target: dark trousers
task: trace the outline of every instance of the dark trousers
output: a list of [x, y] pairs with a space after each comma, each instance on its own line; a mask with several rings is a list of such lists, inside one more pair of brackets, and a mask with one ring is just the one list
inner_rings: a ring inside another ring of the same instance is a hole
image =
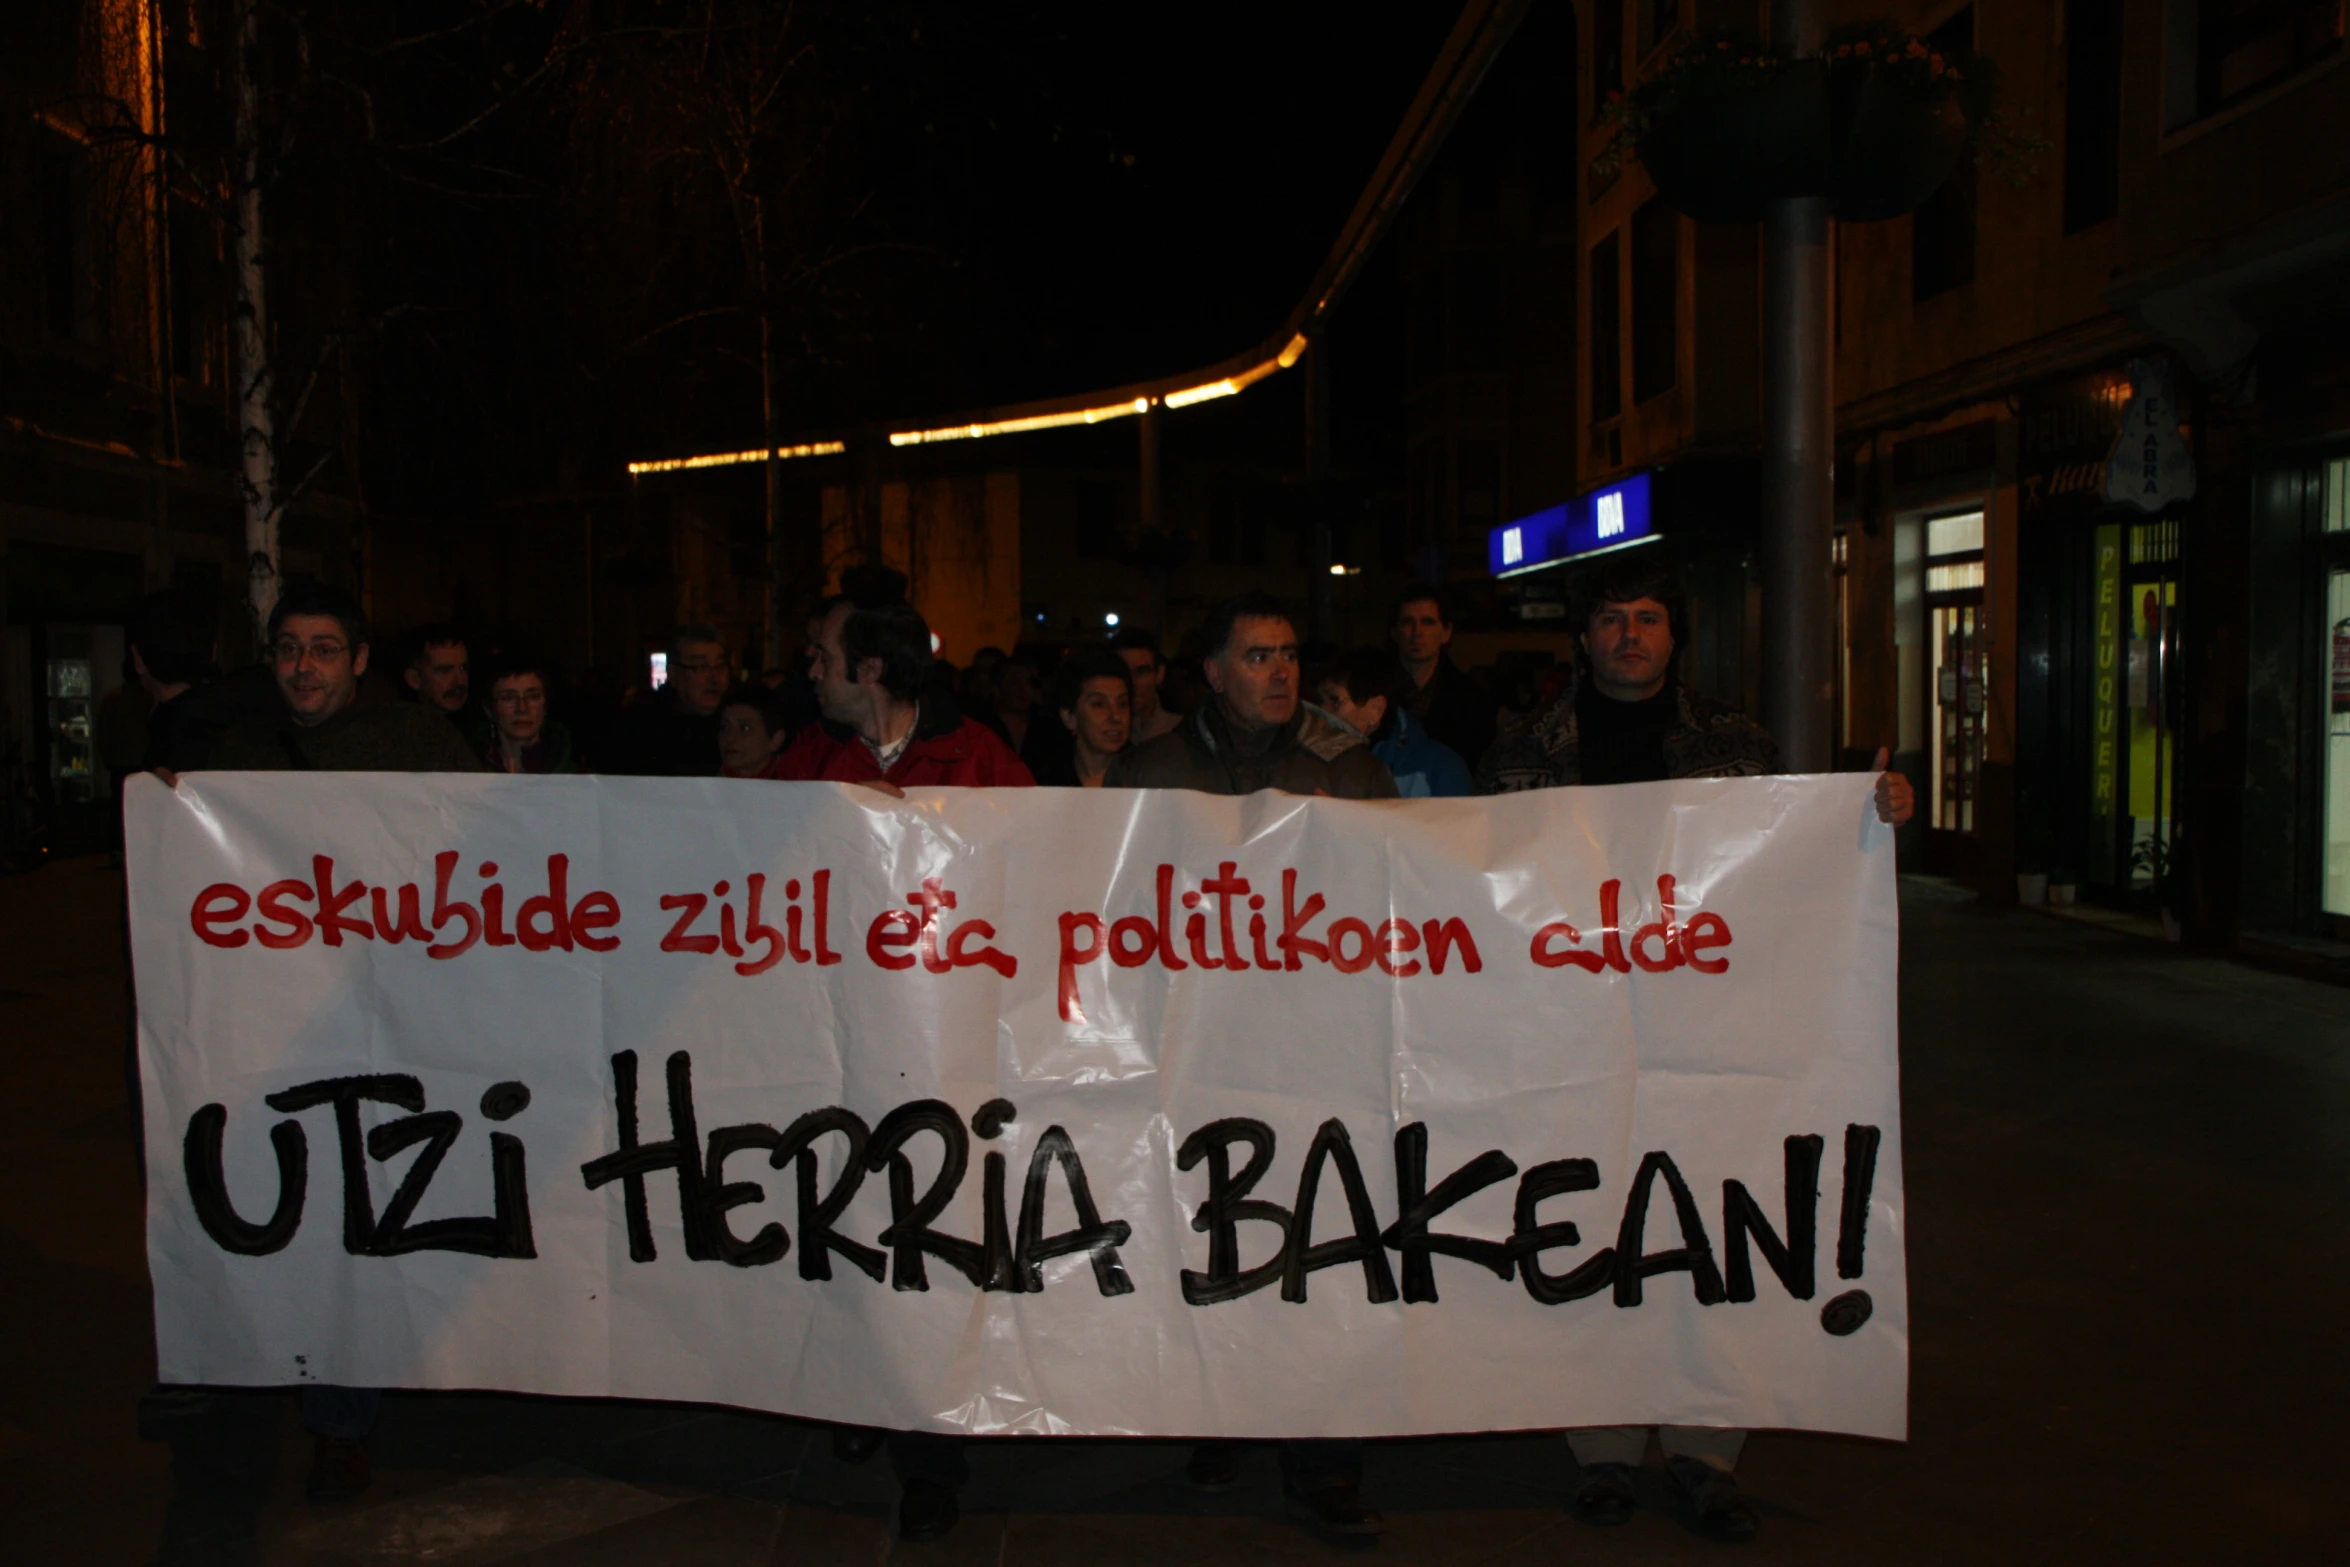
[[887, 1447], [893, 1470], [901, 1484], [917, 1480], [927, 1481], [957, 1490], [968, 1478], [969, 1470], [963, 1439], [932, 1432], [916, 1431], [893, 1431], [888, 1434]]
[[[1290, 1489], [1313, 1492], [1340, 1486], [1359, 1487], [1363, 1464], [1363, 1443], [1358, 1439], [1313, 1439], [1276, 1442], [1283, 1480]], [[1211, 1441], [1197, 1444], [1198, 1449], [1235, 1449], [1243, 1444], [1229, 1441]]]
[[303, 1427], [314, 1436], [359, 1441], [368, 1435], [376, 1421], [380, 1405], [380, 1389], [311, 1384], [301, 1388], [300, 1410]]
[[1364, 1445], [1360, 1439], [1314, 1439], [1286, 1441], [1278, 1445], [1283, 1478], [1297, 1489], [1312, 1492], [1339, 1486], [1358, 1487], [1361, 1478], [1364, 1459]]

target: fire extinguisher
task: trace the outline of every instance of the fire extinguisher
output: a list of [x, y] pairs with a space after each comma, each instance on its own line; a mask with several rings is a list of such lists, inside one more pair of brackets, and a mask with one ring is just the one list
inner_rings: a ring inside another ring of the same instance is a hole
[[2350, 715], [2350, 617], [2335, 623], [2332, 636], [2331, 713], [2335, 715]]

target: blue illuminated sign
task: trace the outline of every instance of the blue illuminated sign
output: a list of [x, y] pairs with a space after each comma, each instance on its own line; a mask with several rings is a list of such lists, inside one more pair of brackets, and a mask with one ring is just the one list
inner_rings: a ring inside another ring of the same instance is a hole
[[1489, 537], [1489, 565], [1493, 576], [1506, 577], [1650, 541], [1655, 537], [1650, 474], [1643, 472], [1558, 505], [1491, 529]]

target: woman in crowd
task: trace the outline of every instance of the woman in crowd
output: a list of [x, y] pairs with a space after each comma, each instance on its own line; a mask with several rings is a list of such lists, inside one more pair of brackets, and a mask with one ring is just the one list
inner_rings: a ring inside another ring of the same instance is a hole
[[723, 697], [719, 712], [720, 775], [725, 777], [777, 779], [782, 776], [777, 769], [783, 750], [791, 736], [786, 706], [780, 694], [763, 686], [737, 685]]
[[481, 747], [481, 758], [488, 770], [516, 774], [567, 774], [581, 772], [567, 727], [550, 716], [550, 682], [545, 666], [534, 659], [509, 656], [492, 665], [483, 702], [490, 722]]
[[1037, 777], [1041, 785], [1099, 787], [1113, 759], [1127, 746], [1131, 724], [1132, 674], [1123, 657], [1111, 650], [1088, 648], [1070, 654], [1054, 680], [1053, 705], [1069, 744], [1045, 759]]

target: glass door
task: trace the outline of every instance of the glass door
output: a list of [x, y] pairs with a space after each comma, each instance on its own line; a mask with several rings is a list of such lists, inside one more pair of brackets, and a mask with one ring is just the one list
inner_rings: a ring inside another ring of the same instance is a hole
[[1941, 831], [1970, 835], [1978, 831], [1977, 811], [1984, 746], [1985, 700], [1988, 672], [1984, 641], [1984, 513], [1979, 509], [1927, 519], [1925, 573], [1933, 720], [1930, 726], [1930, 823]]
[[2120, 851], [2125, 874], [2121, 884], [2134, 892], [2156, 890], [2169, 873], [2174, 842], [2176, 737], [2180, 622], [2178, 602], [2179, 520], [2164, 519], [2129, 525], [2123, 611], [2125, 637], [2119, 661], [2124, 672], [2127, 808]]

